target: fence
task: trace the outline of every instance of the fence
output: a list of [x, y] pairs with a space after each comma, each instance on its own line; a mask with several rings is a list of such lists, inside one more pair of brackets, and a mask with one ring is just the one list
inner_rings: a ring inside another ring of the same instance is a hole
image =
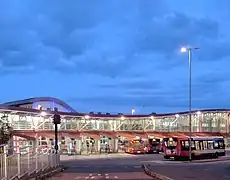
[[21, 179], [21, 178], [33, 176], [37, 174], [44, 173], [49, 170], [52, 169], [57, 168], [60, 164], [60, 155], [55, 153], [53, 150], [45, 149], [47, 150], [40, 150], [36, 149], [36, 150], [32, 152], [28, 149], [27, 153], [7, 153], [10, 151], [5, 148], [4, 149], [4, 153], [0, 154], [0, 180], [6, 180]]

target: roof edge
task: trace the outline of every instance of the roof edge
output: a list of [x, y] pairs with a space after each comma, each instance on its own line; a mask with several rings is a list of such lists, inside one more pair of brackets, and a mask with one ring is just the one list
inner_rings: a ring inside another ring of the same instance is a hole
[[60, 105], [73, 112], [76, 112], [76, 110], [74, 109], [69, 105], [63, 101], [59, 99], [51, 97], [32, 97], [34, 98], [22, 99], [24, 100], [19, 100], [8, 102], [2, 104], [0, 105], [7, 106], [13, 106], [26, 104], [33, 103], [37, 101], [52, 101]]

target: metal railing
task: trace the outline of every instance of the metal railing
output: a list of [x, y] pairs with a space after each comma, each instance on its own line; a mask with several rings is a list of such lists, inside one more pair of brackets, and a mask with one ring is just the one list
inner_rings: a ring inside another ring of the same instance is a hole
[[50, 149], [40, 150], [36, 149], [36, 150], [32, 152], [28, 149], [27, 153], [7, 153], [9, 152], [7, 148], [4, 148], [4, 153], [0, 154], [0, 180], [7, 180], [20, 179], [26, 177], [35, 176], [46, 172], [49, 170], [57, 168], [60, 166], [60, 154], [55, 152], [55, 151]]

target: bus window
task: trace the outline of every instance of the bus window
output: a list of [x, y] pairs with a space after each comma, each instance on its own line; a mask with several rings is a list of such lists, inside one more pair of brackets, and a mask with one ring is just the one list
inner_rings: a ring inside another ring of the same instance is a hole
[[181, 146], [184, 147], [185, 145], [185, 141], [181, 141]]
[[208, 149], [208, 145], [207, 141], [203, 141], [203, 150], [204, 150]]
[[200, 145], [199, 141], [195, 141], [195, 146], [196, 150], [200, 150]]
[[208, 141], [208, 147], [206, 148], [210, 149], [214, 149], [213, 144], [214, 144], [213, 141]]
[[192, 149], [196, 150], [194, 149], [196, 149], [195, 142], [196, 141], [191, 141], [191, 145]]
[[187, 141], [185, 141], [185, 147], [189, 147], [189, 142]]
[[215, 149], [219, 149], [219, 145], [218, 141], [214, 141], [213, 144], [213, 148]]
[[[182, 144], [181, 142], [182, 148], [181, 146], [182, 150], [189, 150], [189, 141], [182, 141]], [[197, 149], [195, 147], [195, 145], [194, 141], [191, 141], [191, 149], [193, 150]]]
[[181, 149], [184, 150], [189, 150], [189, 145], [188, 141], [183, 141], [185, 140], [181, 141], [182, 142], [181, 145]]
[[224, 141], [219, 141], [219, 147], [220, 149], [224, 149], [225, 147]]
[[176, 147], [178, 143], [178, 139], [176, 138], [165, 138], [164, 141], [165, 146], [170, 149], [172, 149], [176, 148]]
[[199, 141], [200, 146], [200, 150], [204, 150], [203, 141]]

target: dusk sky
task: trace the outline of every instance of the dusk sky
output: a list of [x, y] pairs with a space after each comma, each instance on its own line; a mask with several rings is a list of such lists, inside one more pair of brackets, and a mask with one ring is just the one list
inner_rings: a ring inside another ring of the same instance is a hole
[[116, 113], [120, 112], [131, 113], [132, 108], [136, 108], [136, 113], [167, 112], [186, 111], [188, 106], [188, 59], [186, 53], [180, 53], [180, 47], [185, 46], [198, 47], [202, 48], [193, 53], [193, 73], [192, 77], [193, 103], [193, 109], [212, 108], [230, 108], [230, 35], [230, 10], [230, 0], [157, 0], [70, 0], [66, 1], [60, 0], [0, 0], [0, 33], [1, 103], [16, 100], [39, 96], [49, 96], [58, 98], [66, 102], [78, 111], [87, 112], [91, 111]]

